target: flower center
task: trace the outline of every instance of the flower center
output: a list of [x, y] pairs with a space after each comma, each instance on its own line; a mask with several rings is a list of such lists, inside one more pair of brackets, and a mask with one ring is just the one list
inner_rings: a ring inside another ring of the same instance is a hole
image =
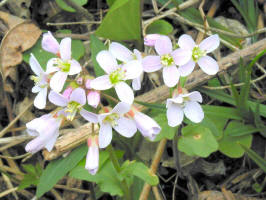
[[81, 109], [82, 105], [77, 102], [73, 101], [72, 101], [68, 103], [67, 108], [65, 112], [69, 113], [67, 115], [67, 120], [72, 121], [74, 118], [78, 110]]
[[118, 83], [124, 80], [125, 76], [125, 71], [121, 71], [123, 70], [120, 68], [118, 68], [118, 69], [111, 73], [109, 76], [110, 81], [113, 85]]
[[46, 76], [41, 74], [40, 76], [33, 76], [35, 75], [30, 76], [30, 79], [33, 80], [35, 85], [40, 87], [41, 88], [45, 88], [47, 85], [47, 78]]
[[57, 59], [54, 65], [55, 67], [59, 67], [60, 68], [62, 72], [69, 72], [70, 70], [71, 64], [67, 61], [63, 62], [61, 59]]
[[206, 55], [206, 52], [201, 50], [201, 49], [197, 46], [193, 48], [192, 53], [192, 58], [194, 62], [196, 62], [202, 57]]
[[109, 123], [113, 126], [116, 126], [117, 124], [116, 120], [119, 119], [120, 116], [118, 115], [120, 114], [114, 113], [111, 114], [105, 117], [105, 120], [104, 118], [103, 123]]
[[170, 66], [174, 64], [174, 60], [172, 56], [170, 54], [166, 54], [162, 56], [161, 57], [161, 64], [165, 66]]

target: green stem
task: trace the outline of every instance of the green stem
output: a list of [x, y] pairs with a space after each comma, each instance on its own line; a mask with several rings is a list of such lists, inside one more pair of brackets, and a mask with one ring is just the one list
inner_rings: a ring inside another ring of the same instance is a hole
[[[115, 154], [115, 153], [111, 144], [107, 147], [108, 153], [109, 151], [110, 158], [112, 162], [114, 167], [119, 174], [121, 172], [121, 168], [117, 157]], [[127, 200], [131, 200], [130, 192], [127, 184], [125, 178], [121, 183], [121, 188], [123, 189], [125, 198]]]

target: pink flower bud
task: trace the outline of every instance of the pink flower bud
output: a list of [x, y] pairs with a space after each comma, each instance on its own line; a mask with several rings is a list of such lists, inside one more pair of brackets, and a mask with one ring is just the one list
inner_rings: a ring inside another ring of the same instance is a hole
[[69, 99], [71, 94], [74, 89], [70, 86], [68, 86], [64, 91], [62, 95], [66, 98]]
[[154, 46], [156, 41], [160, 36], [159, 34], [149, 34], [145, 36], [144, 39], [144, 45], [149, 46]]
[[84, 78], [80, 77], [76, 80], [76, 82], [78, 85], [82, 85], [83, 81], [83, 79]]
[[88, 152], [86, 158], [86, 163], [85, 167], [89, 172], [91, 175], [95, 175], [97, 173], [99, 166], [99, 149], [98, 140], [98, 136], [91, 136], [88, 140]]
[[87, 97], [87, 101], [89, 105], [95, 108], [97, 108], [98, 105], [100, 101], [100, 93], [97, 91], [91, 90], [90, 92], [89, 90]]
[[91, 79], [87, 79], [85, 85], [86, 89], [92, 89], [90, 85], [91, 81]]

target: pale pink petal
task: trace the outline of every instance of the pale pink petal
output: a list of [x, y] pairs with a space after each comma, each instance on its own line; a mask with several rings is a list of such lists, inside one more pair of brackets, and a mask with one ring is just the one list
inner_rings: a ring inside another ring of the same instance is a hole
[[46, 73], [52, 73], [60, 70], [57, 66], [58, 59], [56, 58], [52, 58], [48, 60], [46, 68]]
[[168, 54], [172, 52], [172, 43], [169, 37], [167, 36], [161, 36], [156, 40], [155, 44], [155, 48], [156, 52], [160, 55], [163, 55]]
[[45, 146], [45, 142], [44, 138], [42, 138], [39, 136], [29, 142], [26, 146], [25, 149], [25, 151], [30, 153], [33, 154], [41, 150]]
[[179, 47], [183, 49], [191, 50], [191, 52], [196, 45], [194, 41], [190, 35], [184, 34], [179, 38], [178, 43]]
[[82, 69], [78, 61], [77, 61], [73, 59], [71, 60], [70, 61], [70, 65], [71, 63], [70, 69], [68, 73], [70, 75], [74, 75], [80, 73]]
[[88, 152], [86, 158], [86, 162], [85, 167], [89, 172], [91, 175], [95, 175], [97, 173], [99, 166], [99, 150], [98, 146], [94, 145], [90, 147], [89, 146]]
[[188, 98], [189, 96], [190, 101], [196, 101], [202, 103], [202, 94], [201, 96], [200, 92], [196, 91], [192, 91], [194, 92], [189, 93]]
[[133, 51], [134, 55], [138, 58], [136, 59], [141, 61], [142, 59], [142, 55], [140, 51], [136, 49], [134, 49]]
[[139, 77], [143, 71], [142, 66], [140, 61], [136, 60], [134, 60], [127, 62], [122, 68], [125, 72], [125, 80], [132, 79]]
[[47, 91], [47, 86], [46, 88], [42, 88], [37, 95], [34, 100], [34, 106], [38, 108], [39, 109], [44, 109], [46, 105]]
[[56, 131], [54, 135], [50, 138], [49, 139], [45, 145], [45, 149], [46, 148], [48, 152], [52, 152], [50, 151], [52, 150], [59, 135], [59, 131]]
[[48, 33], [44, 33], [43, 35], [42, 42], [42, 48], [46, 51], [50, 52], [54, 54], [57, 54], [59, 51], [59, 44], [58, 42], [51, 33], [51, 32], [48, 31]]
[[133, 60], [133, 56], [131, 51], [126, 47], [121, 44], [116, 42], [112, 42], [109, 47], [109, 50], [115, 58], [119, 60], [125, 62], [129, 62], [127, 61]]
[[171, 104], [168, 108], [167, 110], [167, 114], [168, 124], [169, 126], [174, 127], [180, 125], [182, 123], [184, 115], [183, 110], [179, 106], [175, 104]]
[[67, 73], [59, 71], [57, 72], [53, 75], [53, 76], [50, 81], [50, 85], [51, 89], [57, 92], [61, 92], [61, 89], [62, 91], [64, 85], [67, 78]]
[[177, 97], [167, 99], [166, 105], [167, 109], [172, 103], [180, 104], [184, 102], [182, 101], [184, 101], [182, 96], [180, 95], [176, 96]]
[[33, 54], [31, 54], [29, 62], [31, 68], [34, 73], [38, 76], [39, 76], [44, 73], [43, 69], [42, 68], [37, 60]]
[[71, 59], [71, 38], [67, 37], [67, 38], [62, 39], [60, 43], [60, 56], [63, 61], [66, 61]]
[[145, 36], [144, 39], [144, 45], [149, 46], [154, 46], [156, 41], [161, 35], [157, 34], [149, 34]]
[[74, 88], [73, 88], [70, 86], [68, 86], [64, 91], [62, 95], [66, 98], [69, 99], [72, 92], [73, 92]]
[[37, 85], [36, 85], [32, 88], [32, 92], [35, 93], [36, 93], [42, 90], [42, 88]]
[[203, 71], [207, 74], [209, 75], [213, 75], [217, 73], [219, 71], [219, 67], [217, 61], [211, 57], [209, 56], [205, 56], [203, 57], [198, 60], [198, 64]]
[[116, 125], [113, 126], [114, 129], [120, 134], [125, 137], [128, 137], [129, 138], [133, 136], [137, 131], [136, 125], [134, 121], [132, 119], [124, 118], [126, 117], [121, 117], [117, 120], [116, 121]]
[[192, 55], [192, 51], [179, 48], [175, 50], [171, 53], [171, 54], [173, 58], [176, 65], [183, 65], [189, 62], [189, 60], [191, 60]]
[[124, 82], [120, 82], [115, 85], [115, 90], [119, 99], [123, 102], [130, 104], [132, 104], [134, 100], [134, 95], [133, 91], [130, 86], [129, 86]]
[[162, 67], [160, 56], [146, 56], [143, 60], [142, 62], [143, 68], [144, 71], [147, 72], [154, 72], [160, 70]]
[[198, 123], [202, 121], [204, 117], [204, 113], [200, 105], [199, 104], [199, 103], [192, 101], [188, 101], [190, 102], [186, 102], [186, 104], [184, 108], [184, 112], [186, 117], [190, 120], [195, 123]]
[[134, 89], [136, 91], [141, 89], [141, 77], [140, 77], [133, 79], [132, 84], [133, 91]]
[[184, 77], [190, 75], [193, 71], [195, 66], [195, 62], [191, 59], [187, 64], [183, 65], [181, 65], [178, 69], [181, 76]]
[[99, 122], [98, 117], [98, 115], [94, 113], [88, 111], [84, 109], [81, 109], [80, 113], [82, 117], [86, 119], [88, 121], [92, 123], [97, 123]]
[[99, 134], [99, 146], [100, 148], [104, 148], [108, 146], [111, 142], [112, 138], [112, 126], [108, 123], [102, 123], [100, 127]]
[[85, 85], [86, 89], [92, 89], [90, 85], [91, 81], [91, 79], [87, 79], [85, 82]]
[[109, 74], [114, 71], [118, 68], [118, 65], [116, 59], [114, 57], [109, 51], [104, 50], [102, 51], [101, 51], [97, 54], [96, 59], [102, 69], [108, 74]]
[[168, 67], [164, 67], [163, 70], [163, 78], [165, 85], [169, 87], [173, 87], [178, 83], [180, 76], [179, 72], [176, 66], [170, 66]]
[[113, 109], [111, 112], [112, 113], [117, 113], [121, 115], [126, 113], [129, 112], [131, 105], [128, 104], [123, 102], [119, 102]]
[[97, 108], [97, 107], [100, 102], [100, 93], [97, 91], [92, 91], [94, 90], [90, 91], [89, 90], [87, 97], [87, 99], [88, 105], [93, 106], [91, 107]]
[[214, 34], [216, 35], [209, 36], [209, 37], [204, 39], [199, 45], [199, 48], [202, 50], [206, 51], [206, 53], [208, 53], [214, 51], [220, 44], [220, 40], [218, 34]]
[[65, 107], [68, 103], [68, 99], [66, 98], [62, 95], [54, 91], [51, 91], [48, 96], [49, 101], [58, 106]]
[[96, 90], [106, 90], [111, 88], [112, 86], [111, 82], [110, 81], [109, 75], [104, 75], [99, 77], [98, 77], [95, 79], [91, 80], [90, 85], [90, 87]]
[[84, 89], [82, 88], [78, 88], [74, 89], [70, 96], [70, 101], [74, 101], [77, 102], [82, 105], [82, 106], [86, 104], [86, 94]]

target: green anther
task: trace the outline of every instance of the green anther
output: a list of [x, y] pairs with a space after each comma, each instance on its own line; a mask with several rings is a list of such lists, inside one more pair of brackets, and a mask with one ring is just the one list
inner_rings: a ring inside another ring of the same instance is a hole
[[68, 103], [66, 111], [68, 113], [67, 118], [67, 120], [72, 121], [74, 118], [78, 110], [82, 107], [78, 102], [72, 101]]
[[62, 63], [61, 67], [61, 71], [64, 72], [69, 72], [71, 64], [67, 62], [63, 63]]
[[206, 55], [206, 52], [201, 50], [200, 48], [196, 46], [196, 47], [193, 48], [192, 53], [192, 58], [194, 62], [196, 62], [202, 57]]
[[117, 125], [116, 120], [119, 119], [119, 114], [115, 113], [113, 113], [109, 115], [105, 117], [106, 118], [102, 121], [105, 123], [109, 123], [113, 126], [116, 126]]
[[116, 84], [124, 80], [125, 76], [125, 72], [121, 70], [123, 69], [120, 68], [110, 74], [109, 77], [110, 81], [112, 84]]
[[31, 77], [30, 75], [30, 79], [34, 81], [35, 85], [36, 84], [40, 81], [40, 77], [32, 75]]
[[162, 56], [161, 57], [161, 64], [165, 66], [169, 66], [174, 65], [174, 61], [173, 57], [169, 54], [167, 54]]

